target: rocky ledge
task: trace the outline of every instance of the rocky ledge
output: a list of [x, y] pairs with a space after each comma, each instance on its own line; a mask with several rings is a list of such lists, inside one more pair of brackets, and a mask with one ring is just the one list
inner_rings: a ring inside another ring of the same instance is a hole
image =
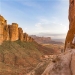
[[[71, 49], [65, 52], [66, 52], [58, 55], [52, 55], [49, 60], [49, 58], [47, 60], [42, 63], [39, 66], [40, 67], [42, 65], [48, 64], [44, 71], [42, 72], [42, 74], [36, 74], [37, 69], [39, 69], [41, 71], [40, 68], [37, 68], [38, 66], [33, 70], [31, 72], [25, 75], [75, 75], [75, 49]], [[49, 63], [49, 64], [48, 63]]]

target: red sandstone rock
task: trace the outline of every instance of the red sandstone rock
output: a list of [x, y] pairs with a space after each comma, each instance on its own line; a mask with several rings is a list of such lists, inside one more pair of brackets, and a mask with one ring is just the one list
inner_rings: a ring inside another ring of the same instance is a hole
[[70, 43], [72, 46], [72, 41], [74, 37], [75, 31], [75, 0], [69, 0], [70, 3], [69, 8], [69, 28], [66, 38], [65, 45], [65, 49], [67, 45], [67, 43]]

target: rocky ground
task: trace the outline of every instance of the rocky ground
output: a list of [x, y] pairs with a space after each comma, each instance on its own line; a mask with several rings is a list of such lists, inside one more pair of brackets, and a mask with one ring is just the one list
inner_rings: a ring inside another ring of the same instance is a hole
[[[53, 55], [53, 56], [52, 55], [48, 59], [46, 59], [46, 61], [44, 61], [41, 64], [39, 64], [39, 69], [38, 66], [32, 71], [31, 72], [25, 75], [75, 75], [75, 49], [71, 49], [67, 51], [66, 52], [58, 55]], [[41, 65], [45, 66], [43, 69], [43, 71], [41, 72]], [[38, 74], [36, 74], [37, 73], [37, 70], [40, 71], [41, 73]], [[46, 66], [45, 66], [46, 63]], [[36, 69], [38, 69], [36, 70]], [[47, 67], [46, 67], [47, 66]]]

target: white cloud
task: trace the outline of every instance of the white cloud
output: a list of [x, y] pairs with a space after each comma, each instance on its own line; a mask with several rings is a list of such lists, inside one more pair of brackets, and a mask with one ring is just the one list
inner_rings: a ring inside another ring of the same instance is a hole
[[24, 28], [24, 30], [27, 30], [29, 28]]
[[66, 34], [56, 34], [52, 33], [54, 34], [50, 33], [48, 33], [44, 32], [46, 33], [41, 33], [37, 34], [37, 36], [41, 36], [50, 37], [53, 39], [65, 39], [66, 38]]
[[35, 25], [38, 29], [42, 29], [43, 27], [42, 28], [42, 23], [38, 23]]
[[[39, 22], [35, 24], [35, 26], [38, 32], [50, 32], [50, 33], [65, 33], [66, 34], [66, 32], [67, 32], [68, 28], [66, 24], [64, 25], [62, 22], [60, 22], [60, 20], [58, 18], [54, 18], [54, 20], [51, 21], [51, 19], [48, 20], [46, 19], [45, 19], [44, 18], [39, 20]], [[55, 20], [56, 19], [56, 20]]]

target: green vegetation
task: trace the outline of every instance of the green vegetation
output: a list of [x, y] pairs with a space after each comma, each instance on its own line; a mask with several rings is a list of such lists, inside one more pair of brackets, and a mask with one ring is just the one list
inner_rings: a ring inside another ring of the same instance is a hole
[[6, 41], [8, 42], [4, 42], [1, 46], [0, 44], [0, 52], [2, 52], [6, 51], [4, 52], [8, 51], [12, 53], [24, 52], [26, 56], [27, 54], [29, 57], [30, 53], [32, 56], [32, 52], [34, 55], [34, 52], [38, 53], [36, 54], [40, 56], [42, 53], [39, 52], [37, 47], [39, 46], [36, 47], [35, 45], [37, 45], [33, 42], [27, 42], [15, 41], [16, 42]]
[[[17, 74], [16, 75], [20, 74], [21, 73], [19, 72], [24, 73], [20, 75], [23, 75], [24, 74], [31, 71], [40, 61], [41, 56], [45, 54], [52, 54], [53, 52], [53, 50], [49, 48], [43, 47], [45, 46], [40, 45], [35, 42], [22, 42], [18, 40], [18, 41], [13, 42], [9, 41], [5, 41], [1, 46], [0, 44], [0, 69], [1, 73], [0, 74], [2, 75], [7, 74], [5, 75], [11, 74], [11, 75], [15, 74], [13, 75]], [[42, 68], [41, 71], [42, 73]], [[7, 68], [9, 69], [6, 69]]]

